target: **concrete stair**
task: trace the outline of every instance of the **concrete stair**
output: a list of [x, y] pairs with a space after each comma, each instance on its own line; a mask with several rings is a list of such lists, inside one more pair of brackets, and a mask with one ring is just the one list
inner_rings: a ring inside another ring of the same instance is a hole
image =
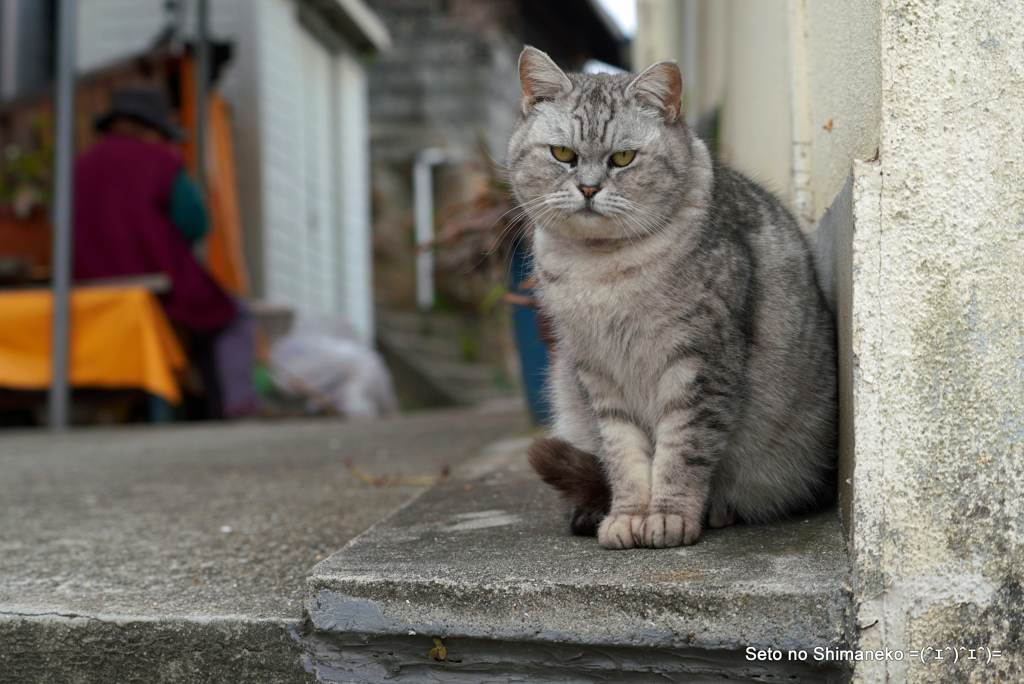
[[[328, 419], [78, 430], [62, 434], [0, 432], [0, 683], [240, 682], [284, 683], [316, 681], [306, 664], [304, 581], [312, 567], [365, 529], [418, 495], [449, 466], [454, 467], [503, 435], [528, 429], [524, 412], [498, 413], [462, 409], [416, 414], [388, 420], [357, 422]], [[368, 485], [366, 476], [382, 482]]]
[[[612, 552], [600, 549], [594, 539], [568, 536], [563, 504], [539, 482], [525, 461], [526, 440], [493, 445], [487, 453], [462, 465], [451, 479], [437, 485], [318, 565], [307, 580], [308, 645], [313, 669], [322, 681], [565, 682], [625, 681], [636, 682], [840, 682], [849, 674], [842, 664], [814, 657], [846, 643], [849, 567], [835, 511], [774, 526], [740, 526], [707, 532], [699, 544], [681, 549]], [[747, 647], [780, 653], [782, 660], [750, 660]], [[443, 661], [428, 656], [440, 642], [447, 652]], [[792, 659], [788, 652], [806, 652], [807, 660]]]
[[493, 364], [466, 360], [464, 350], [460, 342], [468, 336], [477, 341], [477, 332], [469, 322], [458, 315], [435, 312], [426, 313], [385, 309], [377, 309], [377, 330], [378, 344], [394, 374], [399, 393], [409, 403], [428, 405], [470, 405], [498, 396], [495, 380], [499, 371]]

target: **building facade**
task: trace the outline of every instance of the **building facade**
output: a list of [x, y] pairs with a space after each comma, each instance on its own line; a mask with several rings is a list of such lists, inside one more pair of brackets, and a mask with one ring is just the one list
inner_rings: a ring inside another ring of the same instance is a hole
[[[370, 211], [368, 87], [364, 59], [391, 45], [385, 26], [361, 0], [314, 2], [310, 0], [209, 0], [209, 38], [232, 44], [233, 58], [225, 68], [218, 88], [231, 107], [245, 261], [254, 297], [292, 308], [300, 318], [342, 318], [350, 322], [364, 342], [372, 343], [374, 336]], [[77, 59], [79, 72], [92, 71], [146, 51], [171, 28], [180, 42], [191, 40], [196, 22], [197, 0], [79, 0], [78, 5]]]

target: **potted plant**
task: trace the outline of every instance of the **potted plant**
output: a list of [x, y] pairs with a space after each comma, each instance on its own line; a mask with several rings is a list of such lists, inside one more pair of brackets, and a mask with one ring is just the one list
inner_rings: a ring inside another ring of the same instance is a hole
[[52, 193], [53, 164], [54, 154], [52, 128], [49, 124], [50, 117], [44, 114], [37, 114], [32, 121], [33, 140], [30, 145], [7, 144], [0, 152], [0, 256], [26, 263], [28, 267], [47, 267], [50, 262], [51, 229], [48, 216]]

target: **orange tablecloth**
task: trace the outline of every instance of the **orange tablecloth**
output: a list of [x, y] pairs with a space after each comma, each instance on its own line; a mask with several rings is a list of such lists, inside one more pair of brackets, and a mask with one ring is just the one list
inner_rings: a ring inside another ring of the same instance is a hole
[[[74, 289], [71, 298], [71, 338], [69, 352], [70, 382], [73, 387], [139, 388], [177, 404], [181, 399], [181, 392], [173, 372], [186, 367], [186, 359], [155, 296], [146, 289], [135, 287], [97, 287]], [[52, 295], [49, 290], [0, 291], [0, 386], [15, 389], [47, 389], [52, 373], [51, 349]]]

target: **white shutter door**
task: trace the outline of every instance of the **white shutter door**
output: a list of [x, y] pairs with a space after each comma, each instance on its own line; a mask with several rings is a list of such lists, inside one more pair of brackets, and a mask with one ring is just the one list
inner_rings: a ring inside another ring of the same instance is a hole
[[338, 247], [337, 220], [332, 192], [336, 186], [331, 158], [335, 144], [331, 128], [332, 114], [331, 54], [299, 23], [292, 3], [281, 0], [263, 0], [259, 24], [260, 53], [263, 222], [267, 299], [292, 305], [302, 317], [339, 313], [336, 280]]
[[334, 275], [337, 268], [337, 226], [332, 193], [334, 185], [331, 155], [334, 140], [331, 122], [333, 117], [331, 98], [331, 56], [321, 44], [301, 26], [297, 26], [300, 61], [302, 70], [301, 139], [296, 141], [302, 148], [302, 185], [304, 197], [302, 221], [304, 233], [304, 263], [306, 268], [305, 303], [310, 312], [331, 313], [338, 310]]

